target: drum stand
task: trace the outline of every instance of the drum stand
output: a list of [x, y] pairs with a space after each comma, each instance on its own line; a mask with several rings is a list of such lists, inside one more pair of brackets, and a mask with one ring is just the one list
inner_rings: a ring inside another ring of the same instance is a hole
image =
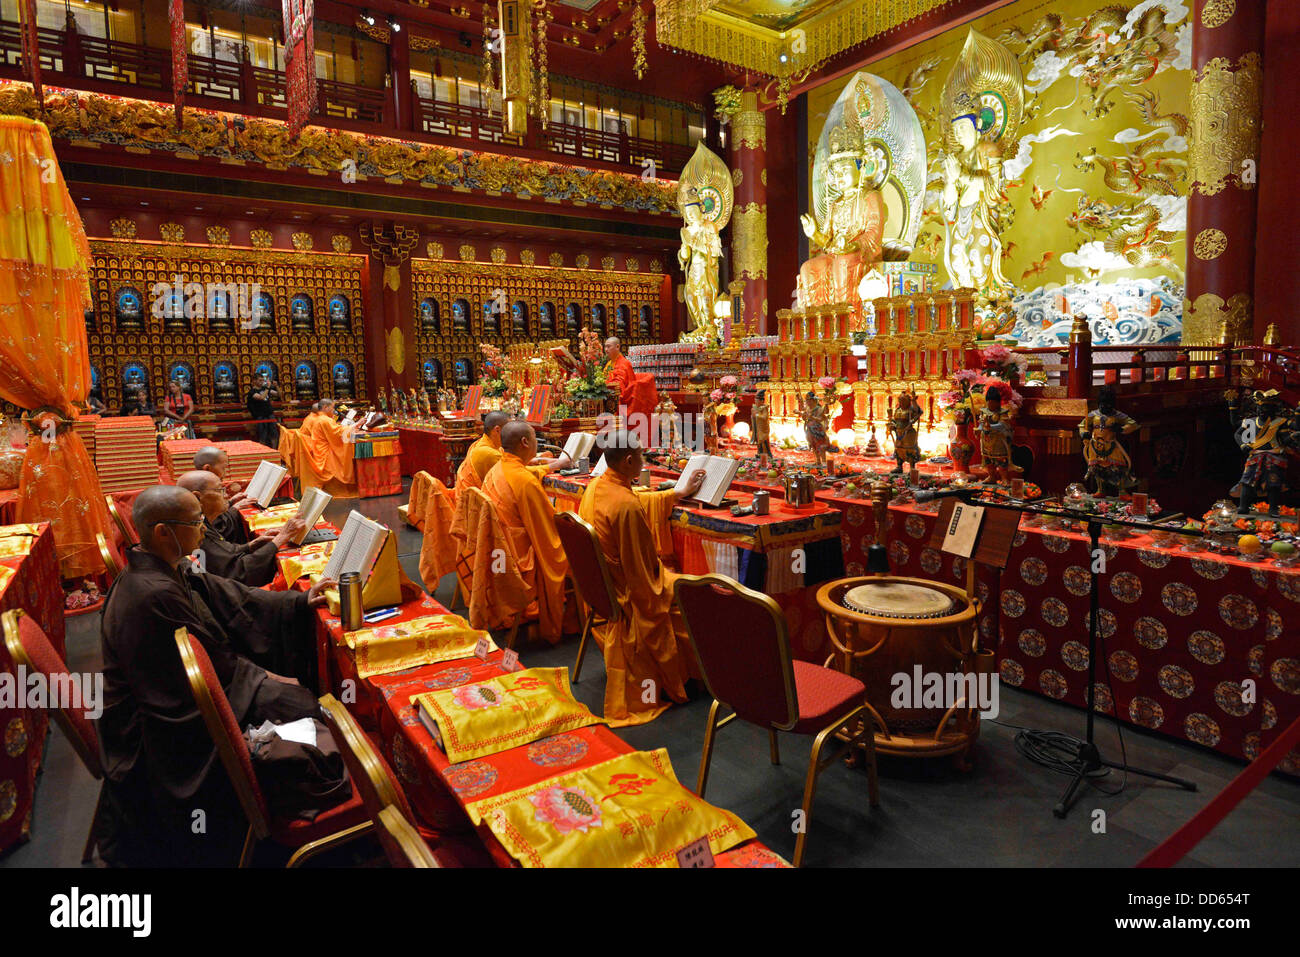
[[[1088, 645], [1089, 662], [1086, 713], [1086, 732], [1084, 740], [1078, 743], [1078, 753], [1070, 763], [1073, 767], [1073, 776], [1061, 799], [1053, 808], [1054, 817], [1064, 819], [1078, 797], [1080, 786], [1086, 778], [1106, 767], [1174, 784], [1185, 790], [1196, 792], [1197, 786], [1194, 782], [1157, 772], [1102, 758], [1095, 741], [1095, 711], [1096, 666], [1100, 604], [1100, 578], [1095, 561], [1090, 560], [1090, 615]], [[1088, 522], [1090, 557], [1097, 553], [1102, 522], [1098, 517], [1091, 517]]]

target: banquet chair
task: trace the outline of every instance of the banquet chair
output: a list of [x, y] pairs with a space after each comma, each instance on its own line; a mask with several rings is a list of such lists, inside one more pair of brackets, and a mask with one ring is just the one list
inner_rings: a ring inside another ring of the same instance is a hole
[[441, 866], [411, 822], [395, 807], [387, 806], [379, 813], [376, 823], [376, 833], [393, 868], [436, 868]]
[[573, 667], [573, 683], [578, 682], [585, 655], [597, 617], [610, 624], [622, 615], [608, 566], [601, 552], [599, 542], [592, 526], [572, 511], [556, 514], [556, 528], [569, 563], [571, 577], [579, 595], [587, 607], [576, 661]]
[[371, 832], [375, 824], [368, 819], [356, 782], [352, 786], [352, 796], [347, 801], [321, 812], [313, 821], [272, 818], [255, 773], [252, 756], [206, 651], [183, 627], [175, 632], [175, 639], [190, 687], [205, 724], [249, 823], [248, 832], [239, 861], [239, 867], [248, 867], [257, 842], [267, 838], [294, 851], [286, 866], [295, 867], [314, 856]]
[[[684, 617], [707, 690], [714, 699], [710, 709], [696, 792], [703, 799], [717, 731], [737, 717], [768, 729], [772, 764], [779, 764], [778, 731], [815, 736], [806, 775], [802, 804], [803, 830], [798, 834], [793, 861], [797, 868], [802, 863], [818, 775], [844, 753], [858, 746], [864, 750], [871, 806], [879, 805], [873, 722], [866, 701], [866, 686], [855, 677], [815, 664], [792, 659], [786, 622], [778, 605], [770, 596], [747, 588], [724, 576], [712, 574], [679, 577], [675, 584], [675, 599]], [[838, 734], [840, 739], [832, 754], [821, 756], [828, 739]], [[718, 720], [723, 707], [730, 708], [733, 713]]]
[[125, 563], [115, 545], [109, 543], [102, 532], [96, 532], [96, 541], [100, 555], [106, 566], [107, 581], [111, 585], [122, 571]]
[[[456, 571], [467, 603], [467, 617], [472, 628], [490, 630], [508, 629], [505, 647], [513, 649], [520, 628], [527, 619], [527, 608], [534, 598], [518, 569], [516, 556], [500, 520], [495, 503], [480, 488], [468, 488], [458, 498], [456, 518], [451, 531], [463, 542], [458, 554]], [[496, 567], [501, 557], [505, 559], [503, 568]]]
[[[45, 676], [47, 687], [73, 686], [68, 667], [35, 620], [19, 609], [5, 611], [0, 619], [5, 647], [15, 666], [22, 666], [31, 674], [39, 673]], [[52, 715], [84, 766], [94, 779], [102, 781], [104, 776], [96, 727], [81, 708], [51, 708]], [[81, 859], [82, 863], [91, 862], [95, 851], [95, 824], [103, 798], [103, 791], [101, 786]]]
[[106, 494], [105, 499], [109, 513], [121, 534], [124, 547], [139, 543], [139, 539], [134, 530], [123, 514], [117, 503], [110, 494]]
[[[332, 694], [326, 694], [319, 699], [323, 719], [333, 733], [354, 787], [376, 828], [382, 830], [379, 821], [382, 810], [391, 809], [405, 821], [431, 858], [435, 856], [413, 823], [414, 814], [399, 780], [382, 754], [346, 707]], [[442, 866], [436, 863], [430, 866]]]

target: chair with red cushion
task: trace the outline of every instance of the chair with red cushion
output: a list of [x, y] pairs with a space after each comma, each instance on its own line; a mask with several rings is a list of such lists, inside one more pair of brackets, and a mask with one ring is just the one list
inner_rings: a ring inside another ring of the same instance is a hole
[[105, 496], [107, 507], [111, 517], [120, 533], [124, 548], [139, 543], [139, 539], [128, 519], [126, 518], [111, 494]]
[[375, 826], [367, 814], [355, 782], [350, 799], [319, 814], [313, 821], [273, 819], [257, 779], [251, 754], [205, 649], [182, 628], [176, 631], [175, 638], [191, 689], [206, 726], [249, 822], [249, 829], [238, 866], [248, 866], [257, 841], [267, 838], [295, 850], [287, 865], [294, 868], [311, 857], [371, 832]]
[[396, 807], [388, 806], [381, 811], [376, 820], [376, 833], [393, 868], [438, 868], [440, 864], [414, 826]]
[[[45, 676], [47, 688], [80, 686], [71, 679], [68, 667], [35, 620], [20, 610], [7, 611], [1, 616], [4, 644], [14, 664], [23, 667], [31, 674], [39, 673]], [[102, 781], [104, 775], [100, 757], [99, 741], [95, 726], [85, 713], [92, 702], [82, 702], [85, 707], [51, 708], [52, 716], [70, 742], [76, 754], [93, 778]], [[103, 793], [101, 789], [81, 860], [85, 864], [93, 858], [95, 847], [95, 823]]]
[[[721, 575], [681, 576], [675, 582], [675, 600], [682, 611], [707, 689], [714, 699], [709, 715], [696, 793], [703, 798], [717, 731], [737, 717], [768, 729], [772, 764], [779, 764], [777, 731], [816, 736], [809, 761], [802, 803], [803, 829], [797, 836], [793, 864], [800, 866], [811, 821], [816, 782], [821, 772], [849, 749], [862, 747], [868, 772], [868, 788], [871, 806], [879, 805], [873, 724], [861, 680], [812, 663], [792, 660], [786, 622], [776, 601]], [[841, 742], [828, 757], [820, 756], [827, 739], [838, 733]], [[725, 706], [734, 712], [718, 721], [719, 713]]]
[[115, 543], [110, 543], [101, 532], [96, 532], [96, 541], [101, 558], [105, 564], [108, 583], [111, 585], [124, 568], [126, 563], [121, 552]]
[[573, 512], [556, 514], [556, 528], [570, 568], [570, 573], [578, 593], [587, 607], [577, 658], [573, 670], [573, 682], [577, 683], [589, 641], [597, 618], [611, 623], [622, 615], [610, 573], [601, 551], [598, 538], [592, 526]]
[[454, 858], [445, 855], [441, 858], [426, 842], [434, 835], [424, 834], [413, 824], [414, 814], [398, 778], [383, 755], [346, 707], [331, 693], [320, 698], [323, 719], [334, 735], [355, 789], [359, 792], [362, 802], [375, 825], [386, 851], [391, 851], [385, 842], [380, 818], [387, 809], [402, 819], [425, 848], [425, 854], [436, 862], [432, 865], [410, 864], [394, 866], [441, 866], [444, 858], [454, 867]]

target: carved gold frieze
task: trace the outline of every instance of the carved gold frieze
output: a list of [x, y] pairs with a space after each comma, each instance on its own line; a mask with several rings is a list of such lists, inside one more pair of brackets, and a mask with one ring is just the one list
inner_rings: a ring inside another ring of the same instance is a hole
[[466, 262], [471, 262], [477, 259], [477, 254], [474, 246], [469, 244], [464, 244], [459, 247], [458, 254], [461, 261]]
[[270, 248], [273, 243], [273, 236], [268, 230], [256, 229], [250, 232], [250, 241], [253, 246], [259, 248]]
[[159, 232], [163, 241], [169, 243], [180, 243], [184, 242], [185, 233], [183, 225], [175, 223], [162, 223], [159, 228]]
[[675, 215], [676, 182], [662, 177], [642, 181], [641, 176], [470, 150], [410, 142], [321, 127], [306, 127], [297, 138], [290, 138], [286, 122], [214, 112], [186, 110], [181, 128], [176, 128], [173, 104], [46, 87], [44, 109], [35, 100], [29, 83], [0, 81], [0, 113], [44, 120], [55, 140], [110, 144], [117, 149], [191, 155], [214, 161], [262, 164], [274, 170], [305, 169], [329, 173], [350, 169], [366, 176], [465, 190], [533, 195], [563, 203], [588, 203], [655, 215]]
[[294, 248], [300, 251], [310, 251], [313, 247], [314, 243], [311, 234], [306, 232], [296, 232], [291, 235], [291, 241]]
[[1219, 295], [1212, 293], [1202, 293], [1193, 302], [1183, 299], [1183, 331], [1182, 342], [1184, 346], [1196, 346], [1217, 345], [1221, 343], [1223, 327], [1226, 323], [1230, 343], [1236, 345], [1246, 345], [1251, 341], [1253, 316], [1253, 299], [1249, 293], [1236, 293], [1225, 302]]
[[230, 240], [229, 231], [226, 227], [218, 226], [208, 226], [205, 231], [208, 242], [213, 245], [228, 245]]
[[118, 218], [110, 221], [110, 231], [113, 237], [121, 238], [134, 239], [137, 234], [137, 225], [135, 221], [125, 218]]
[[352, 246], [352, 242], [351, 238], [343, 234], [335, 234], [331, 239], [331, 244], [335, 252], [345, 254], [351, 251]]
[[535, 252], [531, 249], [524, 249], [519, 252], [520, 262], [525, 265], [533, 265], [535, 261]]
[[428, 257], [432, 259], [443, 259], [444, 251], [443, 245], [439, 242], [428, 242], [426, 248]]
[[1192, 191], [1214, 196], [1230, 185], [1243, 189], [1255, 189], [1254, 165], [1259, 157], [1262, 68], [1260, 54], [1251, 51], [1235, 65], [1228, 58], [1218, 57], [1209, 61], [1193, 79], [1190, 101], [1189, 177]]

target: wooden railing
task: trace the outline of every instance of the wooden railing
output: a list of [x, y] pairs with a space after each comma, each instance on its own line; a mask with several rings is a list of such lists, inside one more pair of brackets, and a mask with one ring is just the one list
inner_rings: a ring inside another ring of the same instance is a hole
[[[1040, 384], [1052, 390], [1052, 394], [1072, 398], [1089, 398], [1094, 387], [1105, 385], [1113, 386], [1118, 394], [1155, 391], [1177, 391], [1228, 388], [1235, 380], [1237, 370], [1243, 361], [1240, 351], [1227, 345], [1190, 348], [1174, 344], [1139, 346], [1094, 346], [1089, 343], [1057, 347], [1015, 348], [1014, 352], [1029, 359], [1031, 376], [1040, 372], [1046, 380]], [[1025, 384], [1031, 396], [1037, 387], [1033, 380]]]

